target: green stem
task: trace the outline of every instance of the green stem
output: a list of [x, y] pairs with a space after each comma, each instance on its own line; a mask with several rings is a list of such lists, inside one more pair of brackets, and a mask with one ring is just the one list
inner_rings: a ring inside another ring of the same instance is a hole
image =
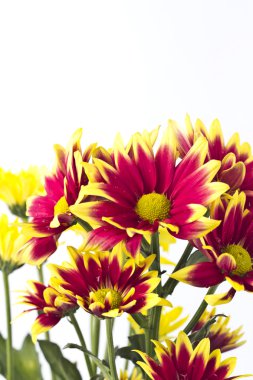
[[[180, 259], [174, 269], [172, 273], [174, 273], [180, 269], [184, 267], [192, 251], [193, 247], [190, 243], [188, 243]], [[164, 284], [162, 292], [162, 295], [165, 299], [169, 294], [170, 296], [173, 292], [178, 283], [178, 281], [174, 279], [170, 278], [169, 278], [165, 284]]]
[[[92, 352], [97, 358], [98, 356], [99, 345], [100, 333], [100, 321], [98, 317], [91, 315], [91, 344]], [[97, 369], [97, 367], [96, 365], [93, 361], [93, 372], [95, 376]]]
[[85, 221], [79, 218], [76, 218], [77, 223], [81, 226], [88, 232], [92, 230], [92, 227]]
[[112, 377], [113, 380], [118, 380], [117, 370], [116, 369], [115, 356], [113, 340], [112, 327], [112, 319], [110, 318], [106, 318], [106, 327], [108, 354], [109, 364]]
[[3, 279], [5, 295], [6, 311], [7, 334], [6, 347], [6, 379], [8, 380], [12, 380], [12, 369], [13, 365], [12, 350], [12, 337], [11, 316], [10, 294], [9, 282], [8, 273], [5, 271], [3, 271]]
[[[205, 300], [203, 300], [194, 315], [185, 328], [184, 331], [187, 334], [194, 329], [194, 328], [204, 312], [208, 304], [207, 303]], [[218, 286], [219, 285], [215, 285], [215, 286], [210, 287], [206, 294], [207, 295], [214, 294]]]
[[[87, 347], [81, 330], [77, 321], [73, 313], [70, 314], [70, 319], [72, 324], [74, 327], [78, 337], [83, 350], [87, 351]], [[93, 375], [93, 371], [92, 364], [88, 355], [84, 352], [84, 356], [87, 367], [89, 374], [90, 377], [94, 376]]]

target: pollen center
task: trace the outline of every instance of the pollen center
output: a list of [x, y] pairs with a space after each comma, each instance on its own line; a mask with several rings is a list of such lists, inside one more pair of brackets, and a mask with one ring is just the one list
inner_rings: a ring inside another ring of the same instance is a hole
[[170, 200], [163, 194], [153, 193], [149, 193], [151, 194], [144, 194], [138, 201], [135, 210], [142, 220], [144, 220], [148, 221], [152, 224], [157, 220], [163, 220], [167, 218], [169, 214], [170, 208]]
[[94, 293], [94, 298], [97, 302], [101, 302], [103, 305], [105, 302], [106, 297], [110, 303], [111, 307], [111, 309], [115, 309], [119, 308], [120, 305], [122, 300], [121, 294], [113, 289], [107, 288], [103, 288], [105, 289], [100, 289], [95, 292]]
[[229, 254], [233, 256], [236, 262], [236, 269], [232, 271], [232, 275], [233, 274], [241, 276], [245, 275], [246, 273], [252, 270], [252, 266], [251, 257], [247, 250], [240, 246], [241, 245], [237, 245], [231, 244], [233, 245], [228, 245], [225, 249]]

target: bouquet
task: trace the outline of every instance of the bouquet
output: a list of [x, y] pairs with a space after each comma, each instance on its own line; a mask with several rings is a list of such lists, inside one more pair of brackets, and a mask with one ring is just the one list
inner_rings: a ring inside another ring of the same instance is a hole
[[[17, 174], [0, 169], [0, 197], [8, 206], [12, 216], [4, 214], [0, 217], [0, 266], [3, 276], [7, 325], [6, 337], [0, 336], [1, 355], [0, 360], [0, 373], [8, 380], [43, 380], [38, 353], [39, 349], [49, 364], [52, 380], [144, 380], [229, 380], [250, 377], [252, 375], [234, 375], [235, 357], [224, 358], [222, 353], [243, 345], [241, 327], [233, 331], [229, 326], [230, 318], [223, 314], [221, 305], [230, 302], [239, 291], [253, 292], [253, 158], [249, 143], [241, 144], [237, 132], [225, 143], [218, 119], [214, 121], [208, 131], [199, 119], [194, 126], [187, 115], [185, 132], [172, 120], [162, 132], [159, 128], [134, 134], [127, 143], [117, 134], [113, 147], [108, 149], [96, 143], [81, 145], [82, 130], [78, 129], [72, 136], [66, 148], [55, 144], [56, 160], [55, 167], [41, 179], [40, 169], [32, 167]], [[37, 279], [28, 279], [26, 290], [17, 287], [19, 294], [16, 300], [24, 305], [23, 318], [32, 311], [35, 319], [20, 351], [12, 347], [12, 325], [17, 317], [11, 315], [11, 297], [8, 277], [16, 270], [27, 265], [37, 268]], [[182, 306], [173, 306], [170, 296], [181, 281], [195, 287], [208, 289], [205, 297], [193, 315], [185, 317]], [[64, 349], [51, 339], [49, 331], [64, 318], [68, 320], [79, 340], [79, 344], [66, 340]], [[87, 371], [80, 371], [77, 365], [64, 356], [69, 350], [82, 352]], [[185, 240], [186, 247], [176, 262], [169, 253], [170, 246], [179, 240]], [[60, 240], [68, 229], [78, 235], [79, 245], [74, 238], [68, 246]], [[53, 261], [59, 245], [69, 257], [60, 264]], [[128, 335], [128, 345], [114, 346], [115, 335]], [[123, 330], [117, 331], [114, 327], [115, 318], [120, 319], [123, 314], [127, 314]], [[85, 314], [90, 316], [90, 325], [83, 331], [79, 322]], [[227, 282], [227, 291], [221, 294], [217, 289], [222, 282]], [[101, 339], [101, 330], [106, 330], [106, 344]], [[43, 280], [45, 271], [50, 281]]]

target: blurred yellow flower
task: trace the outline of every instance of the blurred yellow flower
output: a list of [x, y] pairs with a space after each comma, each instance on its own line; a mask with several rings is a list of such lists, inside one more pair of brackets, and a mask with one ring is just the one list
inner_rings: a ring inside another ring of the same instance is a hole
[[42, 179], [41, 170], [35, 166], [31, 166], [26, 170], [22, 170], [18, 173], [13, 173], [10, 171], [5, 171], [0, 167], [0, 199], [6, 203], [12, 213], [13, 214], [22, 218], [26, 218], [26, 202], [29, 197], [33, 195], [37, 195], [42, 193], [43, 191]]
[[9, 224], [8, 217], [4, 214], [0, 216], [0, 270], [7, 272], [5, 273], [10, 273], [25, 263], [24, 258], [19, 253], [20, 248], [27, 242], [28, 238], [20, 232], [20, 224], [17, 220], [13, 223]]
[[143, 378], [143, 377], [142, 373], [135, 368], [134, 368], [130, 376], [128, 375], [128, 371], [124, 370], [126, 371], [120, 371], [120, 376], [119, 380], [142, 380]]

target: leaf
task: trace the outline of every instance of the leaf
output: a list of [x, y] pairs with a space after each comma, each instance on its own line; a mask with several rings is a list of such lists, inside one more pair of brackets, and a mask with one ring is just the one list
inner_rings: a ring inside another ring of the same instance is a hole
[[42, 352], [50, 366], [51, 370], [54, 374], [58, 376], [59, 380], [82, 380], [81, 376], [79, 372], [75, 363], [73, 363], [64, 357], [59, 346], [57, 344], [50, 342], [46, 340], [38, 340]]
[[[27, 335], [24, 340], [23, 344], [20, 350], [13, 349], [13, 378], [21, 380], [42, 380], [41, 367], [39, 362], [38, 355], [35, 349], [35, 345], [32, 342], [30, 335]], [[0, 360], [0, 373], [6, 377], [6, 340], [0, 334], [0, 353], [1, 351]]]
[[131, 350], [140, 350], [145, 352], [145, 338], [144, 334], [135, 334], [137, 335], [133, 335], [128, 338], [130, 343], [130, 345], [125, 347], [117, 348], [115, 352], [115, 355], [120, 356], [120, 357], [125, 359], [130, 360], [135, 364], [140, 359], [139, 355]]
[[198, 263], [204, 262], [208, 262], [209, 261], [208, 259], [201, 251], [197, 250], [190, 255], [190, 256], [186, 263], [186, 266], [192, 265]]
[[73, 348], [78, 349], [90, 356], [94, 362], [101, 371], [104, 376], [107, 380], [113, 380], [111, 376], [109, 368], [107, 367], [103, 361], [99, 359], [93, 354], [89, 351], [84, 349], [80, 346], [76, 344], [70, 344], [72, 343], [65, 345], [64, 349], [67, 348]]

